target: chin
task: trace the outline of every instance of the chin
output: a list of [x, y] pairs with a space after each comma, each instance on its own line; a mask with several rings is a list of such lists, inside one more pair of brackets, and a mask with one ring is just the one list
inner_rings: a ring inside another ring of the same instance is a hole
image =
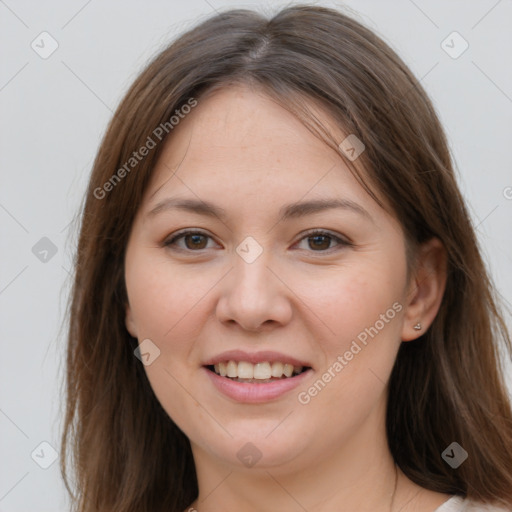
[[281, 436], [275, 434], [275, 432], [268, 435], [269, 430], [262, 431], [258, 430], [251, 434], [238, 435], [232, 431], [233, 439], [230, 438], [220, 445], [217, 438], [209, 443], [207, 451], [214, 454], [217, 458], [223, 460], [226, 465], [235, 466], [237, 470], [245, 468], [250, 469], [285, 469], [289, 464], [291, 469], [297, 458], [303, 456], [307, 448], [305, 441], [307, 436], [302, 436], [302, 443], [300, 438], [290, 437], [284, 429]]

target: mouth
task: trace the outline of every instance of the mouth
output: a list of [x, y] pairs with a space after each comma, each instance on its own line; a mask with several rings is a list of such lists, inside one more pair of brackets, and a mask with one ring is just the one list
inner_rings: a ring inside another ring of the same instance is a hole
[[236, 403], [259, 404], [270, 402], [280, 399], [284, 400], [291, 399], [291, 391], [306, 382], [315, 371], [307, 359], [302, 359], [274, 351], [268, 350], [261, 350], [257, 352], [250, 352], [236, 349], [224, 352], [213, 357], [203, 362], [202, 369], [212, 386], [224, 396]]
[[311, 369], [309, 366], [295, 366], [289, 363], [285, 363], [277, 361], [264, 361], [253, 363], [246, 361], [225, 360], [218, 363], [204, 366], [207, 370], [221, 377], [224, 377], [234, 382], [258, 384], [265, 384], [277, 381], [292, 379]]

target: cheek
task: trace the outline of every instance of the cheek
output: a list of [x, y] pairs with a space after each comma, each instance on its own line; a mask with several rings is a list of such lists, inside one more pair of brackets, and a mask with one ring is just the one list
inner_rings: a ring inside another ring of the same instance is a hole
[[183, 389], [190, 389], [190, 355], [193, 348], [193, 341], [197, 336], [200, 327], [197, 317], [201, 307], [201, 300], [215, 281], [214, 277], [187, 270], [182, 271], [165, 260], [159, 252], [152, 250], [135, 250], [127, 253], [125, 279], [132, 315], [137, 329], [139, 341], [150, 339], [161, 351], [151, 364], [143, 366], [154, 393], [164, 409], [178, 426], [188, 432], [197, 424], [205, 424], [209, 421], [204, 409]]
[[341, 423], [343, 417], [357, 418], [366, 413], [384, 392], [384, 385], [392, 369], [400, 343], [400, 335], [403, 312], [402, 295], [405, 284], [405, 259], [397, 252], [394, 258], [385, 258], [380, 254], [362, 256], [334, 272], [331, 279], [326, 279], [321, 287], [316, 288], [305, 302], [310, 302], [311, 307], [328, 327], [329, 334], [321, 340], [326, 364], [319, 371], [314, 388], [300, 389], [303, 393], [301, 403], [319, 413], [327, 407]]
[[377, 323], [377, 330], [389, 332], [392, 324], [396, 324], [392, 331], [397, 332], [399, 322], [394, 321], [398, 318], [397, 305], [402, 298], [405, 277], [399, 272], [400, 266], [399, 260], [394, 265], [377, 256], [373, 258], [354, 258], [351, 262], [328, 273], [320, 274], [318, 279], [301, 277], [295, 281], [294, 289], [301, 298], [326, 328], [326, 341], [329, 351], [336, 352], [347, 349], [351, 342], [359, 335], [364, 339], [364, 333]]
[[152, 254], [141, 251], [126, 258], [126, 284], [131, 311], [139, 334], [139, 339], [146, 338], [154, 339], [164, 343], [175, 338], [177, 333], [183, 334], [184, 329], [188, 329], [192, 326], [188, 320], [195, 306], [207, 292], [215, 280], [211, 274], [199, 273], [190, 269], [180, 268], [175, 265], [171, 265], [159, 251]]
[[[334, 438], [340, 444], [357, 435], [364, 424], [368, 427], [367, 419], [370, 415], [373, 419], [369, 423], [375, 424], [381, 421], [385, 404], [386, 384], [393, 367], [399, 345], [400, 317], [400, 304], [389, 288], [379, 287], [371, 280], [347, 277], [338, 283], [345, 285], [344, 292], [333, 293], [324, 305], [331, 310], [329, 324], [335, 335], [323, 339], [322, 347], [325, 354], [325, 365], [319, 368], [314, 380], [297, 390], [297, 414], [295, 419], [300, 417], [314, 425], [314, 429], [322, 430], [322, 434], [316, 442], [318, 447], [323, 446], [327, 452]], [[371, 437], [376, 432], [368, 432]]]

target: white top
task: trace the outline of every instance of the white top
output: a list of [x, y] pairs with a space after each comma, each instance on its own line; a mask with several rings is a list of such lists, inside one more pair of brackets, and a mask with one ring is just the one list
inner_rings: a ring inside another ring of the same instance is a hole
[[488, 504], [484, 504], [457, 496], [451, 498], [433, 512], [512, 512], [512, 509], [499, 508]]

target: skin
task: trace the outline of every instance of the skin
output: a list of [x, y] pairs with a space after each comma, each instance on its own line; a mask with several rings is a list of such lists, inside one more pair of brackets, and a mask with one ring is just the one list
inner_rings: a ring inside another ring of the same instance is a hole
[[[190, 439], [198, 476], [199, 497], [187, 510], [301, 511], [320, 512], [339, 510], [378, 511], [433, 511], [450, 497], [420, 488], [398, 470], [396, 493], [391, 505], [396, 470], [386, 442], [385, 427], [387, 384], [401, 341], [412, 341], [429, 327], [438, 311], [446, 281], [445, 252], [436, 238], [419, 248], [411, 277], [407, 280], [404, 233], [398, 220], [378, 205], [353, 178], [342, 158], [311, 133], [300, 121], [260, 91], [233, 85], [200, 99], [197, 107], [180, 122], [166, 142], [133, 225], [126, 253], [125, 274], [129, 302], [126, 313], [126, 329], [141, 342], [149, 337], [161, 353], [145, 370], [156, 396], [168, 414]], [[279, 351], [309, 362], [313, 369], [305, 384], [277, 399], [261, 404], [241, 404], [222, 395], [210, 382], [202, 367], [207, 358], [231, 349]], [[403, 308], [307, 405], [298, 402], [298, 393], [307, 390], [348, 349], [357, 335], [376, 322], [396, 302]], [[350, 199], [366, 210], [368, 217], [349, 209], [331, 209], [294, 219], [280, 220], [279, 208], [293, 202], [332, 197]], [[177, 196], [210, 201], [227, 210], [225, 219], [172, 209], [149, 214], [164, 199]], [[264, 252], [250, 265], [235, 250], [248, 235], [255, 239]], [[246, 467], [236, 455], [250, 441], [263, 455], [254, 467]], [[353, 244], [347, 246], [327, 237], [319, 243], [303, 232], [313, 228], [327, 230]], [[202, 239], [181, 238], [169, 247], [164, 243], [183, 228], [198, 229], [208, 236]], [[338, 129], [336, 134], [340, 142], [347, 136]], [[419, 321], [424, 329], [419, 332], [412, 328]]]

